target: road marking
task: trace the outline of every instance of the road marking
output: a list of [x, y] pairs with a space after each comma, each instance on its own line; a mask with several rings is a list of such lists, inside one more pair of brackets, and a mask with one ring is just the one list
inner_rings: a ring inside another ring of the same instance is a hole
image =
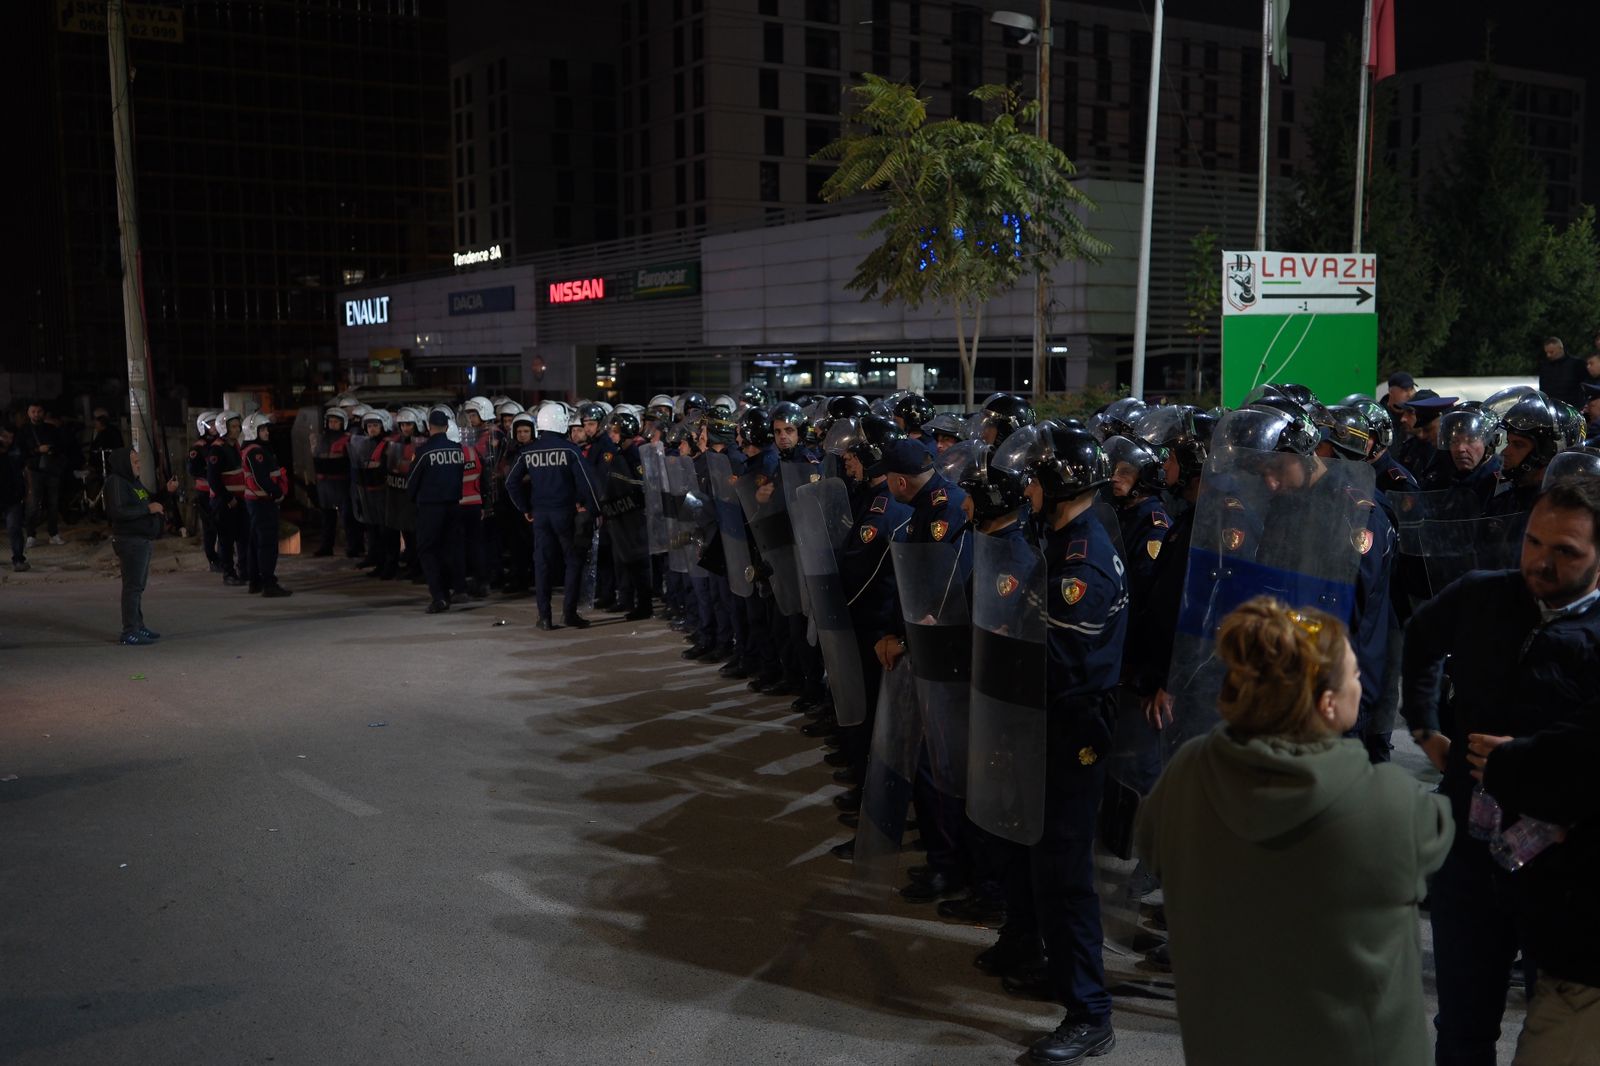
[[760, 775], [786, 776], [801, 769], [822, 765], [822, 757], [815, 749], [808, 749], [757, 768], [754, 772]]
[[368, 817], [380, 814], [380, 810], [317, 778], [298, 770], [280, 771], [279, 776], [291, 783], [357, 817]]
[[574, 905], [547, 897], [529, 888], [517, 875], [504, 871], [494, 871], [477, 875], [478, 880], [506, 896], [530, 912], [553, 918], [565, 920], [588, 918], [620, 926], [636, 932], [644, 930], [645, 922], [643, 916], [613, 911], [596, 914]]

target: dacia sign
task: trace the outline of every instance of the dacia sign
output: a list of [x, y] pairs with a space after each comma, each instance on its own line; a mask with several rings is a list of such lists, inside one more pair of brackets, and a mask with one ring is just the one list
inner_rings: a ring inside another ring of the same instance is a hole
[[369, 298], [348, 300], [345, 303], [345, 326], [350, 327], [387, 324], [390, 296], [384, 295]]
[[502, 286], [491, 288], [454, 292], [448, 295], [448, 315], [455, 316], [502, 312], [515, 310], [515, 286]]
[[649, 266], [636, 271], [632, 298], [643, 299], [673, 297], [697, 294], [700, 290], [700, 266], [698, 262], [681, 262]]

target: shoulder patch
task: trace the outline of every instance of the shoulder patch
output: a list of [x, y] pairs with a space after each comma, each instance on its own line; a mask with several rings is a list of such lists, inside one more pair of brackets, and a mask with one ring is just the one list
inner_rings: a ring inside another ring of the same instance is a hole
[[1078, 578], [1064, 578], [1061, 582], [1061, 595], [1068, 606], [1075, 606], [1083, 597], [1087, 590], [1087, 584]]
[[1161, 540], [1150, 539], [1146, 541], [1145, 549], [1148, 555], [1151, 560], [1156, 560], [1161, 552], [1162, 544]]
[[613, 462], [615, 458], [615, 453], [610, 451], [602, 452], [602, 458], [604, 462], [609, 463]]
[[1245, 506], [1237, 497], [1229, 496], [1224, 498], [1224, 507], [1228, 509], [1244, 510]]
[[812, 473], [809, 477], [809, 483], [815, 483], [820, 481], [822, 476], [820, 473]]
[[869, 508], [870, 512], [880, 514], [886, 513], [888, 497], [880, 495], [875, 498]]
[[948, 494], [946, 489], [942, 488], [938, 488], [932, 494], [930, 498], [931, 505], [936, 506], [940, 506], [945, 505], [948, 501]]
[[1236, 528], [1228, 528], [1223, 531], [1223, 542], [1228, 551], [1237, 551], [1242, 547], [1246, 539], [1244, 532]]
[[1170, 528], [1170, 519], [1164, 511], [1157, 510], [1152, 513], [1151, 519], [1154, 526], [1158, 528]]
[[1365, 555], [1372, 549], [1375, 539], [1373, 533], [1367, 528], [1352, 532], [1351, 543], [1361, 555]]
[[949, 528], [949, 523], [942, 520], [935, 520], [930, 523], [929, 528], [930, 534], [935, 541], [942, 541]]
[[1093, 747], [1089, 746], [1084, 746], [1078, 753], [1078, 760], [1080, 765], [1087, 766], [1093, 765], [1098, 760], [1098, 756]]
[[1087, 558], [1087, 539], [1078, 539], [1068, 543], [1064, 560], [1070, 562]]
[[1003, 598], [1012, 595], [1020, 586], [1020, 582], [1013, 575], [1001, 573], [997, 578], [996, 588], [999, 595]]
[[859, 535], [862, 543], [869, 544], [874, 541], [878, 533], [878, 528], [870, 524], [863, 524], [859, 530]]

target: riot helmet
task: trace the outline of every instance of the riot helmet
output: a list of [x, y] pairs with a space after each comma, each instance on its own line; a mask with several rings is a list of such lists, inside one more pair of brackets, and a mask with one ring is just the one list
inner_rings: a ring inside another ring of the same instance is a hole
[[1371, 397], [1358, 392], [1344, 398], [1338, 406], [1352, 408], [1360, 415], [1374, 444], [1372, 454], [1375, 455], [1390, 448], [1393, 442], [1394, 432], [1394, 421], [1388, 409]]
[[738, 419], [738, 434], [745, 447], [765, 448], [774, 442], [772, 419], [768, 411], [761, 407], [750, 407]]
[[991, 463], [995, 447], [975, 439], [957, 443], [944, 452], [937, 461], [937, 468], [942, 475], [966, 492], [973, 505], [973, 517], [980, 522], [999, 518], [1018, 510], [1026, 501], [1026, 479], [1018, 474], [994, 468]]
[[495, 421], [495, 415], [494, 406], [488, 398], [481, 396], [474, 396], [465, 401], [462, 408], [464, 422], [466, 414], [476, 414], [482, 423], [491, 423]]
[[1113, 436], [1131, 437], [1134, 432], [1134, 425], [1138, 417], [1148, 407], [1143, 400], [1129, 396], [1114, 401], [1090, 418], [1086, 428], [1103, 442]]
[[242, 420], [240, 438], [244, 442], [257, 441], [260, 430], [264, 428], [270, 430], [272, 422], [271, 416], [261, 412], [257, 412], [246, 416]]
[[795, 433], [795, 442], [786, 446], [779, 441], [780, 451], [786, 456], [804, 442], [809, 423], [800, 406], [792, 402], [784, 401], [773, 405], [769, 411], [769, 424], [773, 426], [774, 441], [777, 441], [777, 424], [782, 423], [791, 427]]
[[1475, 469], [1493, 457], [1500, 449], [1504, 440], [1500, 423], [1494, 413], [1480, 406], [1463, 406], [1447, 411], [1439, 420], [1437, 448], [1448, 453], [1457, 471], [1466, 472]]
[[921, 432], [923, 427], [935, 414], [933, 404], [917, 392], [906, 391], [892, 398], [892, 415], [900, 420], [903, 427], [907, 432]]
[[1547, 490], [1558, 481], [1567, 478], [1600, 478], [1600, 447], [1586, 445], [1564, 451], [1553, 457], [1545, 469], [1541, 490]]
[[617, 429], [619, 436], [622, 440], [630, 440], [641, 435], [641, 421], [632, 409], [620, 407], [613, 411], [609, 421], [610, 426]]
[[1368, 420], [1358, 408], [1340, 405], [1327, 407], [1317, 404], [1311, 417], [1318, 428], [1322, 443], [1327, 444], [1337, 457], [1357, 461], [1367, 461], [1371, 456], [1373, 439]]
[[770, 400], [767, 392], [762, 386], [752, 383], [747, 383], [740, 387], [739, 396], [740, 402], [749, 407], [766, 407]]
[[1110, 464], [1110, 477], [1114, 497], [1120, 500], [1128, 500], [1136, 497], [1158, 494], [1168, 488], [1165, 470], [1165, 452], [1142, 441], [1121, 435], [1114, 435], [1103, 441], [1103, 449]]
[[1210, 413], [1188, 405], [1166, 405], [1148, 408], [1138, 416], [1134, 437], [1150, 445], [1167, 449], [1173, 461], [1176, 477], [1172, 479], [1172, 488], [1182, 488], [1192, 483], [1203, 474], [1218, 419]]
[[871, 405], [865, 398], [858, 395], [842, 395], [834, 397], [827, 402], [826, 410], [827, 416], [834, 419], [849, 418], [859, 418], [871, 413]]
[[990, 467], [1020, 478], [1037, 481], [1047, 501], [1052, 502], [1071, 500], [1110, 482], [1110, 464], [1099, 441], [1087, 429], [1062, 429], [1045, 424], [1025, 427], [1010, 434], [996, 450], [990, 462]]
[[565, 436], [571, 423], [571, 416], [565, 403], [558, 401], [546, 401], [540, 405], [536, 413], [536, 425], [539, 433], [555, 433]]
[[1034, 425], [1037, 421], [1037, 416], [1030, 402], [1021, 396], [1007, 393], [995, 393], [985, 400], [983, 407], [968, 422], [967, 435], [974, 439], [981, 439], [998, 446], [1017, 430]]
[[1522, 398], [1503, 412], [1501, 423], [1506, 439], [1503, 454], [1503, 474], [1508, 479], [1530, 476], [1546, 467], [1553, 458], [1566, 447], [1566, 428], [1563, 424], [1564, 412], [1543, 393], [1535, 392]]
[[[221, 412], [214, 410], [207, 410], [198, 415], [195, 423], [198, 435], [203, 437], [213, 433], [213, 423]], [[325, 417], [329, 414], [337, 413], [342, 422], [347, 418], [340, 408], [335, 407], [329, 409]]]

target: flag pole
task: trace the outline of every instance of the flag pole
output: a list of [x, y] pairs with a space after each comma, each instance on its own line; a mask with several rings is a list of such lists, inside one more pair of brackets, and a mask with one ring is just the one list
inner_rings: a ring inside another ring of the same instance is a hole
[[1258, 164], [1258, 201], [1254, 249], [1259, 251], [1266, 249], [1266, 205], [1269, 143], [1270, 67], [1273, 44], [1271, 0], [1263, 0], [1262, 58]]
[[1130, 395], [1142, 399], [1144, 394], [1149, 292], [1149, 280], [1153, 223], [1153, 204], [1159, 109], [1160, 76], [1163, 44], [1164, 0], [1155, 0], [1142, 197], [1142, 212], [1135, 314], [1135, 330]]
[[1354, 213], [1352, 236], [1352, 252], [1361, 253], [1364, 205], [1365, 161], [1368, 149], [1367, 140], [1367, 120], [1369, 93], [1373, 0], [1366, 0], [1364, 6], [1363, 35], [1359, 62], [1360, 78], [1355, 175]]

